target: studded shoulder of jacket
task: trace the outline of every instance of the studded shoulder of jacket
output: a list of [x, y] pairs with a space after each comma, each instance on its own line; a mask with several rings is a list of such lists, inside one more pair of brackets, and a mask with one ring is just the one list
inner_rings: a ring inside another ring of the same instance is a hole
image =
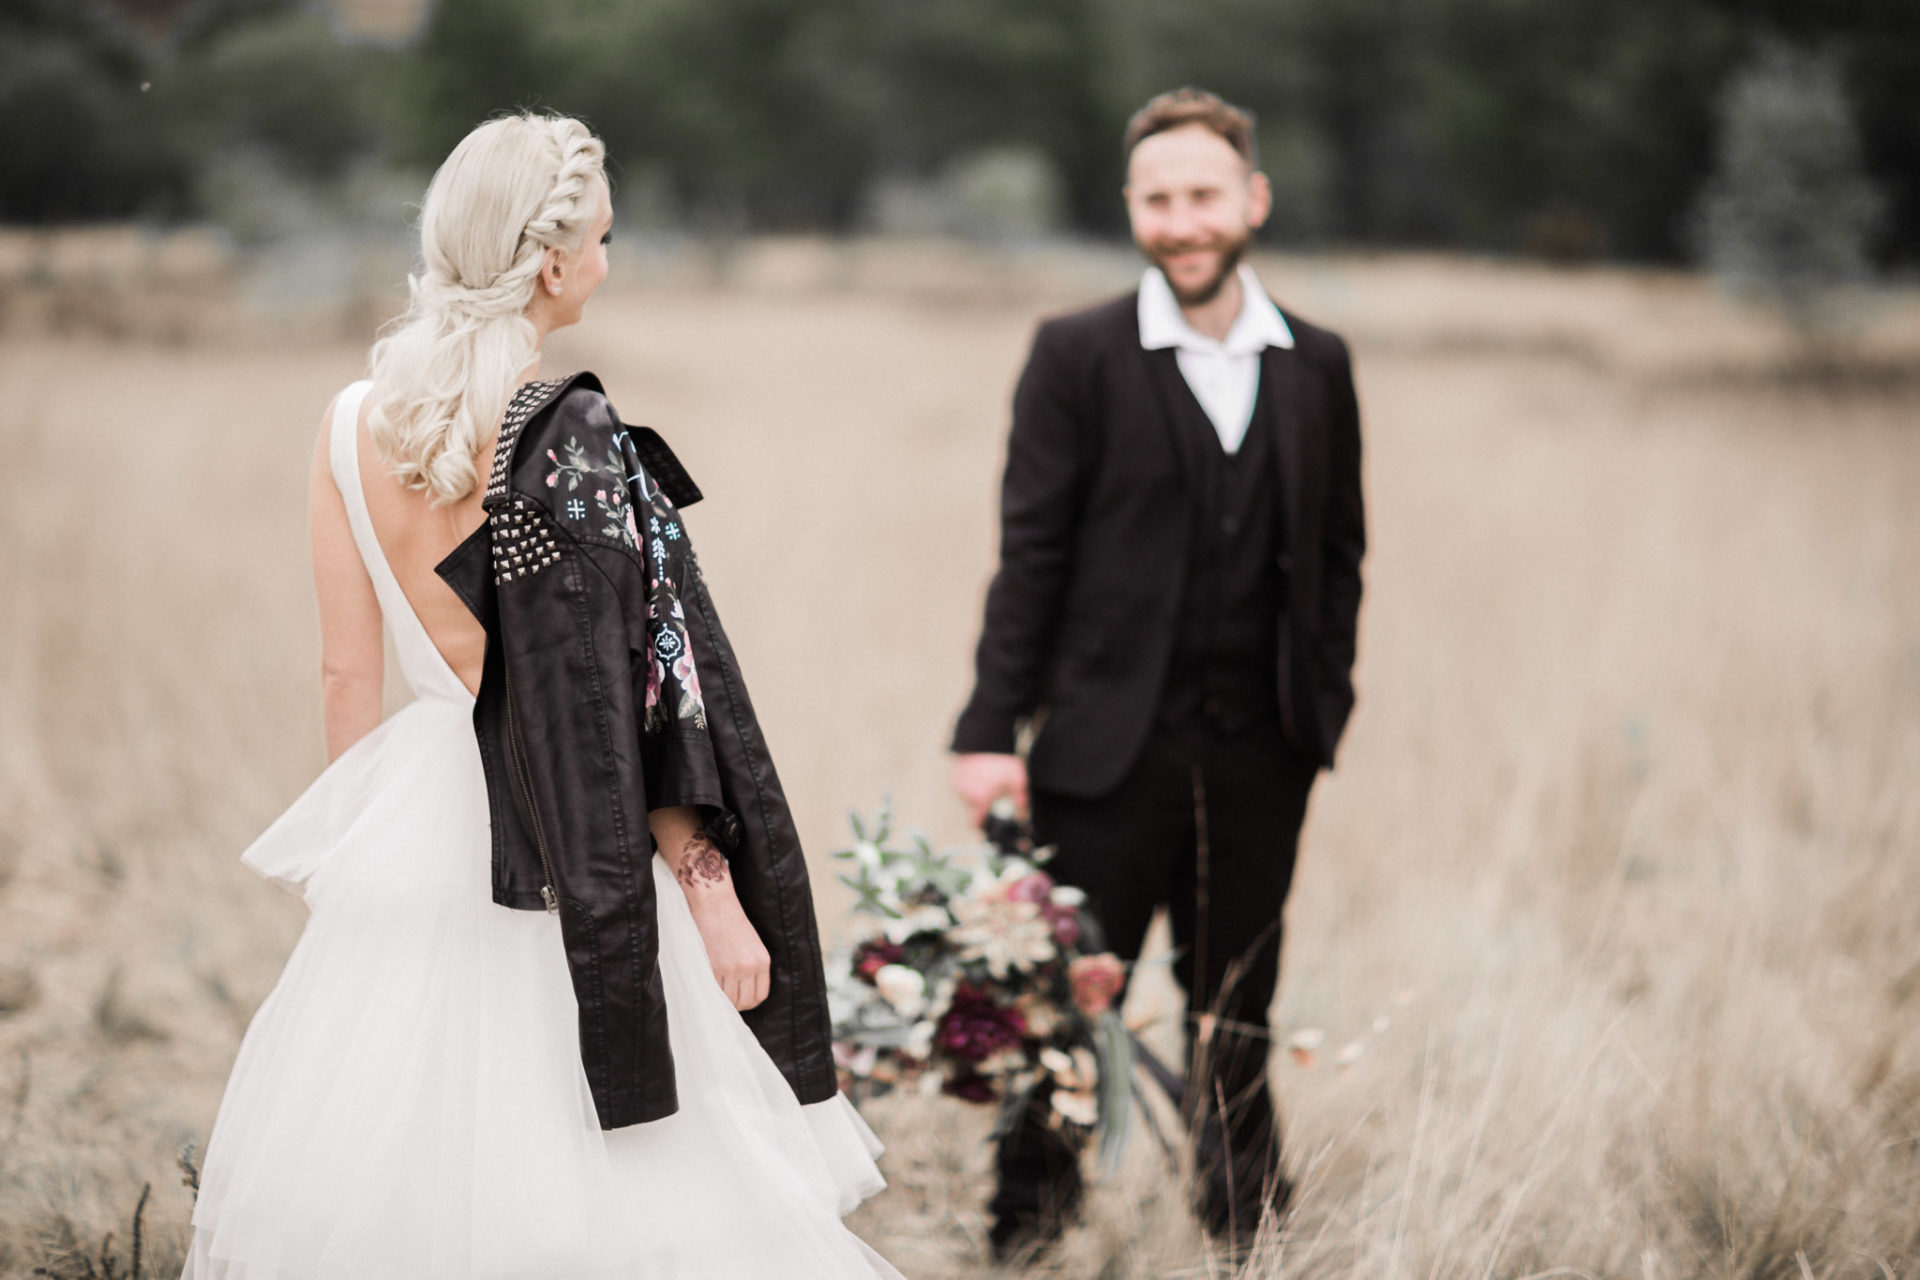
[[516, 394], [503, 423], [485, 503], [501, 554], [496, 580], [533, 573], [558, 560], [556, 537], [624, 549], [642, 557], [649, 554], [649, 524], [701, 499], [700, 491], [670, 448], [652, 429], [623, 424], [592, 373], [579, 373], [568, 378], [529, 384]]
[[495, 587], [536, 574], [558, 561], [559, 549], [553, 522], [541, 518], [534, 504], [511, 490], [510, 479], [518, 446], [529, 421], [556, 398], [572, 379], [534, 381], [521, 386], [509, 401], [497, 437], [493, 461], [483, 499], [487, 525], [492, 574]]

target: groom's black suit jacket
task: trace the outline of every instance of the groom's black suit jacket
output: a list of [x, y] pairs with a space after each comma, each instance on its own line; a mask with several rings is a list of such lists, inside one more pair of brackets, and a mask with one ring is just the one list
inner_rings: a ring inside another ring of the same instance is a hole
[[[955, 729], [955, 752], [1012, 752], [1023, 719], [1038, 725], [1028, 761], [1030, 781], [1038, 789], [1090, 799], [1115, 787], [1137, 755], [1153, 723], [1175, 637], [1196, 516], [1197, 447], [1214, 447], [1203, 412], [1184, 380], [1173, 349], [1145, 350], [1140, 344], [1135, 293], [1042, 324], [1017, 387], [1002, 495], [1001, 565], [988, 590], [974, 692]], [[1364, 541], [1358, 412], [1347, 350], [1341, 338], [1283, 311], [1296, 346], [1266, 349], [1261, 358], [1259, 412], [1271, 413], [1279, 513], [1273, 552], [1285, 587], [1277, 630], [1279, 721], [1290, 745], [1308, 758], [1329, 767], [1353, 703], [1352, 677]]]

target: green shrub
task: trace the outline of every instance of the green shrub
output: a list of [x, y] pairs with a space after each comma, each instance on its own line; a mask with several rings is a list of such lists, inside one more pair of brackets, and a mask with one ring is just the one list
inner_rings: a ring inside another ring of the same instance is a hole
[[0, 42], [0, 221], [35, 223], [169, 214], [180, 208], [187, 185], [187, 164], [137, 64], [102, 57], [99, 50], [66, 34], [8, 31]]
[[1818, 328], [1834, 320], [1835, 289], [1868, 277], [1870, 240], [1885, 203], [1865, 172], [1858, 139], [1835, 59], [1773, 44], [1732, 80], [1722, 106], [1717, 166], [1697, 212], [1697, 237], [1707, 266], [1735, 287], [1776, 301], [1801, 328]]

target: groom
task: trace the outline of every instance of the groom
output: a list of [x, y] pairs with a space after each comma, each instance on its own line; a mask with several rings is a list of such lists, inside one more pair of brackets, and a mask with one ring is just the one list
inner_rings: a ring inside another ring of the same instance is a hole
[[[1136, 292], [1041, 324], [1015, 394], [1002, 497], [1001, 563], [987, 594], [975, 689], [954, 733], [953, 783], [978, 822], [1000, 796], [1030, 805], [1036, 841], [1058, 846], [1051, 873], [1085, 890], [1116, 954], [1135, 959], [1154, 909], [1168, 908], [1191, 1048], [1187, 1105], [1195, 1151], [1195, 1206], [1210, 1232], [1240, 1242], [1289, 1195], [1266, 1072], [1285, 903], [1309, 792], [1319, 769], [1330, 766], [1350, 709], [1364, 539], [1358, 412], [1345, 343], [1274, 305], [1242, 256], [1270, 208], [1269, 180], [1257, 168], [1252, 117], [1209, 93], [1186, 88], [1155, 97], [1126, 126], [1126, 204], [1134, 237], [1150, 263]], [[1000, 1255], [1054, 1238], [1080, 1196], [1077, 1160], [1036, 1109], [1001, 1140], [992, 1242]]]

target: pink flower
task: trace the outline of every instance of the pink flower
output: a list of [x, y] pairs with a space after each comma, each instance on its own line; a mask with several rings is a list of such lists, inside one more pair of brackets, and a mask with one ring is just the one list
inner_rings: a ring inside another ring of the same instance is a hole
[[645, 702], [646, 709], [651, 709], [659, 702], [664, 679], [664, 670], [659, 660], [655, 658], [649, 663]]
[[1042, 914], [1052, 927], [1053, 938], [1057, 946], [1064, 948], [1073, 946], [1079, 942], [1082, 932], [1077, 909], [1049, 902], [1042, 906]]
[[1047, 903], [1054, 885], [1053, 879], [1044, 873], [1036, 871], [1019, 879], [1007, 891], [1007, 900], [1017, 902]]
[[1075, 958], [1069, 965], [1069, 978], [1075, 1004], [1089, 1017], [1098, 1017], [1106, 1013], [1125, 985], [1125, 967], [1111, 952]]
[[549, 487], [557, 487], [557, 472], [546, 476], [546, 485]]
[[625, 530], [630, 542], [637, 547], [639, 543], [639, 536], [632, 508], [628, 507], [623, 511]]
[[692, 654], [687, 652], [674, 662], [673, 671], [688, 697], [695, 699], [700, 698], [700, 686]]

